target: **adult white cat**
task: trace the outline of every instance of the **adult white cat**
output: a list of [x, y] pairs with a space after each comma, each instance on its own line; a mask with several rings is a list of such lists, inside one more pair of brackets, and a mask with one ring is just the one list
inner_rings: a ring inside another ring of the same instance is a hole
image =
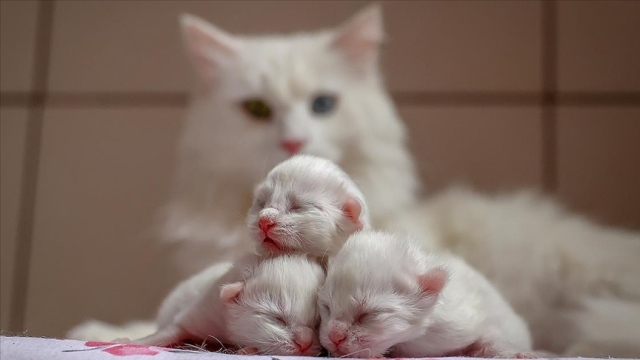
[[[358, 185], [367, 199], [374, 227], [389, 230], [403, 230], [419, 233], [417, 237], [431, 239], [433, 248], [446, 248], [459, 255], [490, 279], [529, 323], [533, 334], [535, 347], [557, 352], [598, 348], [590, 343], [612, 339], [610, 323], [599, 339], [589, 307], [583, 308], [582, 297], [611, 295], [621, 301], [640, 302], [640, 234], [603, 227], [565, 212], [556, 204], [533, 193], [526, 193], [490, 198], [466, 190], [454, 189], [421, 203], [417, 198], [418, 184], [412, 159], [406, 147], [405, 128], [384, 88], [377, 62], [383, 31], [380, 8], [373, 6], [362, 11], [345, 24], [333, 30], [285, 36], [236, 37], [192, 16], [182, 17], [182, 27], [187, 49], [199, 78], [181, 141], [175, 190], [167, 210], [165, 236], [184, 242], [183, 265], [193, 272], [214, 260], [229, 259], [249, 248], [250, 242], [243, 216], [251, 203], [252, 187], [276, 164], [297, 152], [325, 157], [337, 163]], [[640, 328], [628, 324], [617, 329], [623, 339]], [[582, 322], [590, 324], [588, 337], [582, 335]], [[595, 317], [606, 318], [604, 305]], [[640, 356], [640, 345], [635, 345], [636, 356]]]

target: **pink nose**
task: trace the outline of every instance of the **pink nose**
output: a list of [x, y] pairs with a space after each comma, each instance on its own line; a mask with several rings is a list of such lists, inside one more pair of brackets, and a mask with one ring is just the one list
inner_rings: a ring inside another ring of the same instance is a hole
[[310, 328], [299, 328], [295, 333], [294, 337], [294, 341], [298, 348], [300, 353], [303, 354], [311, 347], [314, 335], [314, 331]]
[[298, 153], [304, 144], [304, 142], [299, 140], [290, 140], [286, 141], [283, 141], [281, 145], [290, 155], [294, 155], [294, 154]]
[[338, 331], [334, 329], [329, 334], [329, 338], [332, 342], [334, 345], [338, 346], [345, 340], [346, 336], [347, 335], [343, 332]]
[[309, 349], [311, 345], [312, 342], [311, 339], [303, 339], [296, 336], [296, 337], [294, 340], [294, 341], [297, 345], [300, 352], [303, 353]]
[[268, 231], [276, 225], [276, 222], [268, 218], [260, 218], [259, 222], [259, 226], [261, 229], [265, 234], [266, 235]]

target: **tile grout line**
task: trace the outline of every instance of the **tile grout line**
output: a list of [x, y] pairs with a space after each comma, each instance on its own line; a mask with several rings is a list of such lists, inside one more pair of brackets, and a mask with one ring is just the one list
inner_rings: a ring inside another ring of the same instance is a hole
[[[473, 92], [465, 91], [443, 92], [414, 91], [408, 92], [390, 92], [394, 100], [399, 106], [525, 106], [566, 105], [587, 107], [594, 106], [640, 106], [640, 92], [572, 92], [558, 93], [553, 90], [544, 90], [543, 92], [503, 91], [483, 91]], [[0, 93], [0, 106], [5, 107], [23, 107], [35, 104], [50, 107], [60, 108], [87, 107], [101, 108], [118, 107], [172, 107], [187, 106], [190, 97], [187, 92], [176, 91], [163, 93], [149, 92], [61, 92], [48, 93], [38, 92], [6, 92]], [[552, 79], [548, 81], [543, 80], [544, 86], [555, 81]]]
[[31, 255], [33, 240], [38, 178], [39, 172], [44, 109], [44, 102], [46, 95], [42, 96], [40, 91], [44, 91], [47, 87], [51, 40], [51, 36], [53, 29], [53, 14], [56, 0], [39, 0], [38, 5], [33, 71], [33, 91], [25, 102], [29, 105], [22, 175], [23, 177], [20, 198], [20, 204], [18, 226], [18, 241], [15, 255], [14, 282], [10, 306], [11, 310], [9, 325], [11, 330], [15, 332], [25, 332], [25, 323], [27, 306]]
[[558, 175], [557, 158], [557, 107], [558, 103], [557, 80], [557, 0], [542, 1], [542, 59], [542, 87], [543, 91], [542, 108], [542, 156], [543, 190], [548, 193], [555, 194], [557, 190]]

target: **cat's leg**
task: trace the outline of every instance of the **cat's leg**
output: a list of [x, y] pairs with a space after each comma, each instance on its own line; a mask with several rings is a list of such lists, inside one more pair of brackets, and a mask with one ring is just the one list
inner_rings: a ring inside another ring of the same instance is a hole
[[177, 326], [170, 326], [159, 330], [155, 333], [145, 337], [135, 340], [131, 342], [132, 344], [154, 346], [158, 346], [165, 347], [180, 343], [189, 336], [184, 330]]
[[583, 302], [584, 308], [576, 314], [575, 321], [579, 326], [580, 332], [578, 338], [572, 342], [564, 355], [575, 357], [605, 357], [628, 358], [640, 358], [640, 310], [640, 304], [613, 299], [599, 298], [585, 298]]

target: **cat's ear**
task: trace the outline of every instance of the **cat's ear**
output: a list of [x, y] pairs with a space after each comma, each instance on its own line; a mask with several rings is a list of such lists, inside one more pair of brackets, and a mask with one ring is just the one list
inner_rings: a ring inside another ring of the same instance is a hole
[[330, 45], [345, 54], [348, 59], [357, 66], [369, 67], [376, 64], [379, 51], [379, 47], [383, 40], [384, 36], [382, 13], [380, 6], [376, 4], [367, 7], [359, 12], [344, 24], [338, 28]]
[[355, 226], [357, 231], [362, 230], [364, 225], [360, 219], [360, 217], [362, 210], [362, 205], [359, 200], [352, 196], [348, 196], [343, 206], [343, 212], [346, 216]]
[[232, 283], [223, 285], [220, 291], [220, 297], [223, 303], [228, 303], [235, 302], [239, 297], [244, 287], [244, 282], [236, 282]]
[[195, 69], [205, 86], [209, 87], [213, 85], [217, 74], [224, 63], [233, 60], [238, 54], [241, 48], [240, 42], [230, 34], [228, 34], [209, 23], [197, 17], [187, 14], [183, 14], [180, 18], [180, 22], [182, 30], [183, 40]]
[[448, 278], [448, 274], [446, 270], [442, 268], [435, 268], [422, 275], [418, 276], [418, 284], [420, 287], [424, 296], [438, 296], [446, 284]]

